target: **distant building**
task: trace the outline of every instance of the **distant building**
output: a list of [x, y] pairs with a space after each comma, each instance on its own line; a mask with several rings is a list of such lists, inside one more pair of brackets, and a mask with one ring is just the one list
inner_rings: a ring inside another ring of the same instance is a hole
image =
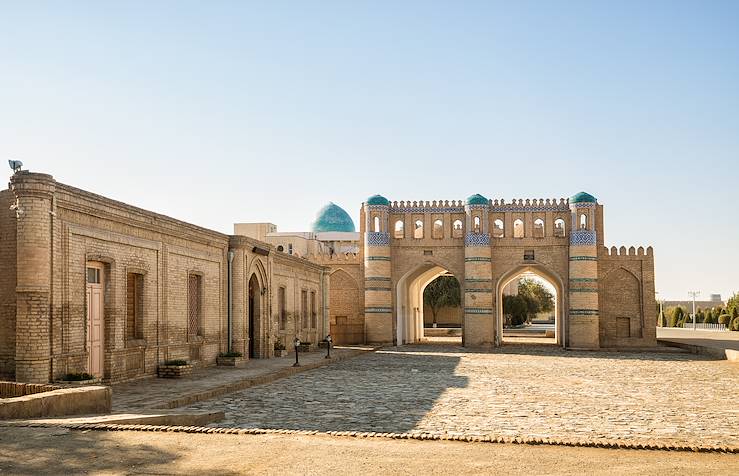
[[[721, 299], [721, 294], [710, 294], [710, 300], [695, 300], [696, 311], [699, 309], [704, 310], [717, 307], [725, 308], [726, 302]], [[680, 306], [681, 307], [689, 312], [692, 312], [693, 300], [664, 300], [663, 305], [664, 309], [666, 309]]]

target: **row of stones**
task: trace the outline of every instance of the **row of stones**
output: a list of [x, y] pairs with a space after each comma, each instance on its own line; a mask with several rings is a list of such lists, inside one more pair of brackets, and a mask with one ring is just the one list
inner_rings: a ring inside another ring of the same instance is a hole
[[545, 445], [623, 449], [672, 451], [739, 454], [739, 446], [699, 445], [690, 446], [665, 443], [640, 443], [618, 440], [596, 439], [564, 439], [550, 438], [510, 437], [487, 435], [451, 435], [421, 432], [395, 433], [345, 431], [334, 431], [322, 432], [314, 430], [271, 429], [253, 428], [244, 429], [190, 426], [143, 425], [123, 424], [94, 424], [54, 425], [35, 423], [12, 424], [12, 426], [35, 427], [59, 426], [72, 430], [126, 431], [174, 432], [213, 434], [230, 434], [251, 435], [270, 434], [293, 435], [316, 435], [338, 437], [403, 439], [412, 440], [439, 440], [482, 443]]

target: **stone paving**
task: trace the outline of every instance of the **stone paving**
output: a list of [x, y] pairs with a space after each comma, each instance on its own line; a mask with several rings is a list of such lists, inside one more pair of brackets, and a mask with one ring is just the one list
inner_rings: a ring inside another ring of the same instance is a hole
[[736, 401], [739, 384], [739, 365], [685, 354], [567, 352], [554, 347], [509, 345], [492, 352], [472, 352], [453, 345], [421, 345], [388, 348], [213, 400], [193, 404], [189, 409], [226, 411], [226, 419], [215, 426], [299, 429], [329, 431], [428, 432], [434, 433], [520, 437], [657, 441], [676, 444], [739, 445], [739, 408]]

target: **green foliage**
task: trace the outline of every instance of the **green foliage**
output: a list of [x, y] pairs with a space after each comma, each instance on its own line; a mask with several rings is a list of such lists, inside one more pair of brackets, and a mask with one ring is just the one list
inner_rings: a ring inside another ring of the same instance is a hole
[[433, 322], [436, 323], [436, 317], [439, 310], [444, 307], [458, 307], [461, 303], [461, 293], [459, 283], [455, 277], [451, 276], [440, 276], [427, 285], [423, 295], [425, 304], [429, 306], [432, 312]]
[[698, 323], [707, 322], [705, 313], [703, 311], [699, 311], [696, 313], [697, 321]]
[[173, 360], [168, 360], [164, 362], [165, 367], [166, 366], [182, 366], [187, 365], [187, 360], [175, 359]]
[[718, 321], [719, 324], [723, 324], [727, 325], [730, 324], [731, 319], [731, 315], [727, 314], [723, 314], [719, 316]]
[[730, 330], [735, 331], [739, 331], [739, 316], [732, 318], [732, 319], [730, 327]]
[[731, 313], [733, 319], [734, 318], [739, 317], [739, 307], [734, 307]]
[[683, 308], [678, 306], [670, 309], [669, 318], [670, 318], [669, 323], [669, 327], [682, 327], [684, 319], [685, 314]]
[[554, 296], [545, 286], [538, 281], [530, 279], [522, 279], [518, 285], [518, 295], [525, 299], [527, 306], [527, 311], [529, 318], [533, 317], [540, 312], [548, 312], [554, 310]]
[[523, 324], [526, 320], [528, 314], [529, 306], [525, 297], [521, 295], [503, 295], [503, 312], [510, 317], [512, 325], [517, 326]]
[[738, 308], [739, 310], [739, 293], [734, 293], [731, 298], [727, 301], [727, 313], [731, 314], [733, 316], [739, 315], [739, 314], [734, 314], [735, 312], [739, 313]]

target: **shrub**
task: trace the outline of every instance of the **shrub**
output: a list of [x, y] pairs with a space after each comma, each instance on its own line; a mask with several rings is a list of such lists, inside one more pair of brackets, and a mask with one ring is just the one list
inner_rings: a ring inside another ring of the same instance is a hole
[[730, 327], [730, 330], [735, 331], [739, 331], [739, 317], [734, 317], [732, 320]]
[[281, 341], [276, 341], [274, 344], [274, 350], [281, 351], [286, 349], [285, 343], [284, 345]]
[[242, 353], [234, 351], [230, 351], [232, 352], [223, 352], [219, 354], [219, 357], [242, 357], [243, 355]]
[[731, 320], [731, 316], [728, 314], [722, 314], [718, 319], [718, 323], [727, 325], [730, 324]]
[[92, 380], [96, 378], [92, 375], [85, 372], [81, 372], [77, 373], [68, 373], [62, 377], [62, 381], [79, 381]]
[[164, 362], [165, 367], [166, 366], [183, 366], [188, 364], [186, 360], [176, 359], [174, 360], [168, 360]]

